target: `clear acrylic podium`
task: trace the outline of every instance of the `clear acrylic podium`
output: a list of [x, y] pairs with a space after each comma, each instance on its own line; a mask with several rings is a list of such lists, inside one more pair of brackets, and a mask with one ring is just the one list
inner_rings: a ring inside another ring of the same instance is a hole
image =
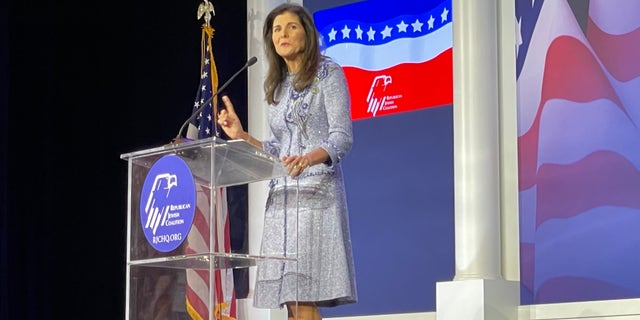
[[[126, 297], [125, 320], [165, 319], [190, 319], [194, 307], [186, 299], [189, 284], [189, 273], [209, 274], [204, 294], [200, 287], [200, 295], [208, 304], [209, 314], [204, 319], [229, 319], [219, 315], [216, 304], [219, 286], [214, 285], [214, 279], [217, 271], [252, 267], [261, 259], [295, 260], [285, 256], [261, 256], [243, 252], [233, 252], [228, 248], [217, 248], [213, 245], [221, 236], [220, 225], [225, 225], [216, 212], [216, 193], [220, 188], [265, 180], [286, 175], [286, 171], [280, 160], [242, 140], [225, 140], [214, 137], [177, 144], [170, 144], [154, 148], [123, 154], [119, 157], [128, 163], [126, 277]], [[197, 218], [193, 213], [204, 204], [209, 207], [204, 211], [209, 221], [203, 226], [196, 227]], [[189, 241], [197, 232], [208, 246], [190, 246]], [[172, 198], [181, 192], [185, 193], [184, 197]], [[157, 169], [160, 164], [168, 165]], [[169, 230], [165, 235], [162, 230]]]

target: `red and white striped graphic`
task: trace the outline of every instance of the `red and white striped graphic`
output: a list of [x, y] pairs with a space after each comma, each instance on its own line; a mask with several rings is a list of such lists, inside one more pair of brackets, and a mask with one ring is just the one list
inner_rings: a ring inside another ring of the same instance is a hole
[[[187, 309], [192, 318], [197, 320], [204, 319], [229, 320], [236, 319], [236, 303], [232, 269], [214, 269], [215, 263], [211, 261], [209, 269], [187, 269], [187, 286], [186, 291]], [[192, 229], [187, 238], [186, 254], [193, 254], [210, 252], [217, 253], [231, 253], [230, 243], [228, 210], [226, 192], [226, 188], [216, 188], [213, 195], [208, 187], [197, 185], [197, 202]], [[213, 310], [213, 318], [208, 314]], [[210, 214], [212, 207], [215, 214]], [[210, 205], [213, 196], [213, 206]], [[208, 290], [213, 285], [214, 290]], [[213, 301], [213, 308], [209, 307]]]

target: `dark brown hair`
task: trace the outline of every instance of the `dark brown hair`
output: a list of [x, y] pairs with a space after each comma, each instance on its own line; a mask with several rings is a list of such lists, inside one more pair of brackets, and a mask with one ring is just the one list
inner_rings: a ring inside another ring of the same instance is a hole
[[265, 53], [269, 64], [267, 76], [264, 82], [265, 97], [268, 104], [276, 104], [275, 97], [275, 93], [278, 87], [287, 76], [287, 67], [283, 58], [278, 55], [275, 49], [272, 39], [273, 27], [273, 23], [276, 17], [282, 13], [289, 12], [297, 15], [305, 31], [305, 45], [303, 53], [303, 64], [301, 68], [294, 77], [293, 84], [296, 91], [300, 91], [312, 84], [315, 78], [319, 63], [322, 57], [319, 45], [319, 34], [314, 24], [311, 14], [303, 7], [297, 4], [291, 3], [283, 3], [275, 8], [267, 15], [263, 29], [263, 39], [265, 46]]

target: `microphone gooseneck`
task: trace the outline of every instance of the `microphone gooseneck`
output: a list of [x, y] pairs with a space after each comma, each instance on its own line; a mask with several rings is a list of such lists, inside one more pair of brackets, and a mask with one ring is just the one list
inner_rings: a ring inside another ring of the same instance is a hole
[[[235, 73], [210, 97], [194, 111], [188, 119], [183, 123], [178, 132], [174, 141], [180, 141], [182, 137], [182, 133], [190, 122], [203, 110], [205, 106], [209, 104], [218, 94], [220, 92], [226, 88], [240, 73], [257, 62], [257, 57], [253, 56]], [[217, 122], [212, 125], [217, 126]]]

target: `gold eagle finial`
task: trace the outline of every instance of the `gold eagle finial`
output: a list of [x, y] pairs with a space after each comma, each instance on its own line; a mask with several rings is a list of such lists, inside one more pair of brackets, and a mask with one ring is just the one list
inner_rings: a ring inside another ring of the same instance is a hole
[[206, 0], [202, 0], [204, 1], [199, 5], [197, 15], [198, 20], [202, 18], [204, 15], [205, 22], [207, 26], [210, 26], [210, 22], [212, 15], [215, 15], [215, 11], [213, 5], [210, 1]]

